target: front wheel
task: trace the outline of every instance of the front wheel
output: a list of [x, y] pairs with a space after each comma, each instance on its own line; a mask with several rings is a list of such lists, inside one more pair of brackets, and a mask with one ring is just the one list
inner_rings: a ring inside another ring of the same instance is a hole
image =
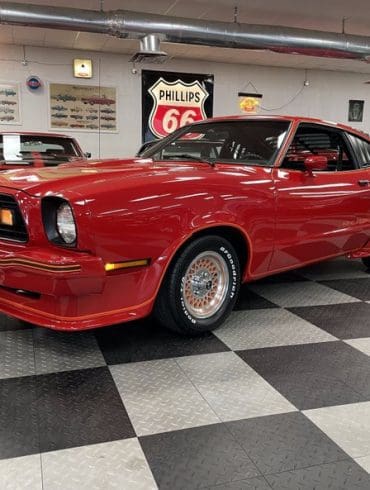
[[240, 266], [238, 257], [233, 247], [226, 239], [216, 236], [205, 236], [196, 239], [185, 247], [168, 270], [158, 295], [154, 311], [154, 315], [161, 324], [172, 330], [183, 334], [194, 335], [213, 330], [223, 323], [232, 310], [236, 300], [240, 284]]

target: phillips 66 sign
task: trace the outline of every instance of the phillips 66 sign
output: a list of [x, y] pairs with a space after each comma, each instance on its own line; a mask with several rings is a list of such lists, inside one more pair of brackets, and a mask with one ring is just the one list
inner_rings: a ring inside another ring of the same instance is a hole
[[148, 141], [166, 136], [186, 124], [204, 119], [212, 116], [213, 104], [213, 75], [197, 75], [168, 72], [147, 71], [143, 70], [142, 75], [143, 84], [142, 88], [143, 106], [143, 141]]

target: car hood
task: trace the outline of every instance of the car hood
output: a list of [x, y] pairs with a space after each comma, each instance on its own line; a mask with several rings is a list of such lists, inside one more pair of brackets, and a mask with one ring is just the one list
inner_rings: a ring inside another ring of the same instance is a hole
[[123, 180], [127, 182], [143, 183], [146, 178], [166, 179], [170, 176], [208, 169], [212, 169], [207, 164], [194, 162], [154, 162], [150, 159], [116, 159], [114, 160], [100, 160], [61, 165], [57, 167], [30, 168], [5, 171], [0, 174], [0, 187], [25, 191], [29, 194], [39, 196], [56, 193], [75, 193], [80, 195], [96, 186], [112, 181], [117, 182]]

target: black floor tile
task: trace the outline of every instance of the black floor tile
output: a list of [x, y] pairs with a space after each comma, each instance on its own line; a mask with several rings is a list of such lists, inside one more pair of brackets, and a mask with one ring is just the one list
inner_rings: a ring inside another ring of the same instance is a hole
[[273, 375], [268, 378], [269, 383], [291, 402], [294, 405], [301, 410], [305, 410], [317, 408], [354, 403], [370, 400], [370, 396], [357, 390], [353, 387], [348, 385], [342, 380], [324, 373], [320, 374], [307, 372], [308, 373], [293, 373], [289, 375], [284, 374], [280, 375]]
[[37, 386], [40, 433], [40, 447], [43, 452], [127, 438], [135, 437], [135, 433], [108, 368], [107, 367], [90, 369], [37, 376]]
[[349, 303], [343, 304], [310, 307], [303, 307], [289, 308], [290, 311], [304, 319], [326, 331], [340, 339], [346, 339], [366, 337], [370, 337], [370, 304], [364, 303]]
[[95, 334], [99, 345], [106, 361], [109, 365], [114, 364], [134, 362], [209, 353], [214, 353], [227, 351], [231, 350], [211, 333], [195, 337], [188, 337], [182, 336], [160, 327], [149, 320], [144, 321], [134, 322], [129, 324], [106, 328], [97, 330]]
[[264, 309], [267, 308], [279, 308], [279, 306], [269, 301], [251, 290], [248, 286], [248, 284], [241, 285], [241, 287], [237, 301], [234, 310]]
[[370, 475], [352, 460], [345, 460], [339, 462], [305, 468], [294, 471], [286, 472], [280, 474], [268, 476], [266, 478], [274, 490], [365, 490], [369, 490], [370, 486]]
[[308, 344], [282, 346], [240, 351], [238, 353], [243, 359], [263, 376], [268, 376], [272, 374], [284, 374], [312, 372], [319, 374], [331, 374], [340, 378], [340, 374], [351, 368], [366, 369], [370, 369], [370, 357], [345, 343], [340, 341], [333, 341]]
[[256, 477], [250, 479], [234, 482], [227, 484], [223, 484], [215, 486], [207, 487], [206, 486], [206, 490], [271, 490], [271, 486], [267, 482], [264, 477]]
[[24, 377], [0, 380], [0, 459], [22, 456], [39, 452], [39, 439], [37, 402], [36, 379], [35, 375], [28, 377]]
[[359, 278], [355, 279], [341, 279], [335, 280], [321, 281], [320, 283], [324, 285], [346, 294], [364, 301], [370, 300], [370, 278]]
[[191, 490], [223, 484], [259, 476], [257, 469], [240, 446], [222, 424], [216, 424], [208, 426], [142, 437], [140, 441], [145, 454], [158, 486], [162, 490], [187, 489]]
[[34, 326], [31, 324], [23, 321], [0, 313], [0, 331], [13, 330], [21, 330], [33, 328]]
[[370, 358], [356, 349], [340, 341], [322, 343], [288, 346], [251, 350], [239, 351], [238, 355], [299, 409], [305, 409], [370, 400], [370, 387], [366, 390], [366, 380], [370, 379]]
[[348, 456], [330, 439], [302, 414], [294, 413], [275, 415], [231, 422], [226, 424], [228, 428], [263, 475], [276, 473], [344, 459]]
[[362, 369], [356, 366], [348, 369], [341, 374], [341, 379], [348, 385], [362, 395], [365, 400], [370, 401], [370, 374], [368, 369]]

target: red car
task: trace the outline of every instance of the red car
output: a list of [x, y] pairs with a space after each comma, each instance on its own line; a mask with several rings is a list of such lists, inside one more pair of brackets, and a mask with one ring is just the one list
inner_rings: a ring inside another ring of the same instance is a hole
[[84, 159], [89, 155], [84, 153], [76, 140], [68, 136], [60, 134], [21, 132], [2, 132], [0, 135], [0, 170], [8, 170], [12, 168], [32, 167], [55, 166], [59, 164]]
[[214, 329], [223, 322], [233, 308], [241, 283], [336, 256], [364, 257], [365, 264], [370, 266], [370, 137], [351, 128], [313, 119], [269, 116], [221, 118], [187, 125], [151, 147], [139, 159], [113, 160], [68, 164], [63, 167], [11, 171], [0, 174], [0, 309], [7, 314], [54, 329], [79, 330], [137, 319], [153, 313], [168, 328], [189, 335]]

